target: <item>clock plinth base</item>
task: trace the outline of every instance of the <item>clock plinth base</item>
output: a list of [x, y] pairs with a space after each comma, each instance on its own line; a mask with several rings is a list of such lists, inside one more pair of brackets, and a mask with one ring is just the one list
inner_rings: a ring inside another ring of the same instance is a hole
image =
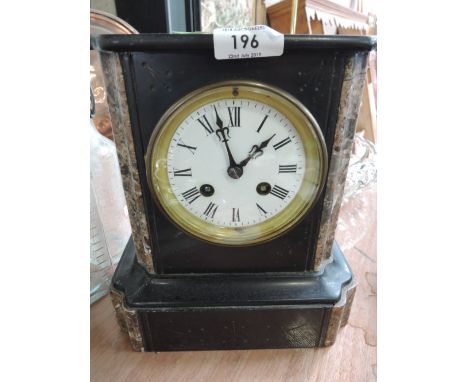
[[337, 244], [333, 245], [331, 261], [320, 273], [285, 273], [225, 274], [181, 275], [150, 275], [137, 263], [133, 243], [130, 239], [113, 279], [111, 294], [118, 321], [123, 331], [128, 333], [133, 349], [137, 351], [227, 350], [232, 349], [303, 348], [333, 345], [339, 329], [347, 323], [356, 286], [350, 268]]

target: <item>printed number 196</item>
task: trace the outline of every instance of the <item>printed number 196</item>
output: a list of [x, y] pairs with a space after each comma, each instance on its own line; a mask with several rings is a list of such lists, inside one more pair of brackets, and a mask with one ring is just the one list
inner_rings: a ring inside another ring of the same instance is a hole
[[[242, 35], [241, 35], [240, 39], [243, 44], [243, 47], [241, 48], [246, 48], [246, 47], [249, 42], [249, 36], [244, 34]], [[255, 49], [256, 48], [257, 48], [259, 44], [258, 40], [256, 40], [256, 35], [253, 35], [253, 36], [250, 42], [250, 46]], [[230, 36], [233, 38], [234, 45], [234, 49], [237, 49], [237, 36], [235, 35]]]

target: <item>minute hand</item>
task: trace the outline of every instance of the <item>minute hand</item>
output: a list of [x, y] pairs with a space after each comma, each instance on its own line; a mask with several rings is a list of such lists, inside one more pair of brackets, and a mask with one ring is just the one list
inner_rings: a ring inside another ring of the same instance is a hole
[[239, 166], [243, 167], [251, 160], [249, 159], [255, 158], [262, 155], [263, 154], [263, 150], [262, 149], [266, 148], [269, 143], [271, 140], [276, 134], [273, 134], [270, 138], [260, 143], [260, 145], [253, 145], [248, 155], [249, 156], [239, 163]]
[[224, 128], [219, 128], [221, 129], [216, 130], [217, 135], [219, 132], [222, 136], [222, 142], [224, 142], [227, 152], [229, 160], [229, 167], [236, 167], [238, 166], [234, 159], [229, 147], [228, 142], [228, 140], [224, 132]]
[[243, 172], [242, 169], [235, 161], [228, 144], [228, 139], [226, 133], [229, 137], [229, 127], [223, 127], [223, 123], [218, 114], [215, 106], [214, 108], [216, 116], [216, 124], [218, 128], [215, 132], [218, 137], [225, 145], [229, 160], [229, 166], [227, 170], [228, 173], [231, 178], [237, 179], [241, 177]]

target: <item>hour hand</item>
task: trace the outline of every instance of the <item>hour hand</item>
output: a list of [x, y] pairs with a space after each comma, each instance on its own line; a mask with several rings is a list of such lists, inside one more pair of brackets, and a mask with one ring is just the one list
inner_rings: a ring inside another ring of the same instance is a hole
[[239, 163], [239, 166], [243, 167], [251, 160], [249, 159], [254, 159], [262, 155], [263, 155], [263, 149], [267, 147], [267, 146], [271, 140], [276, 134], [273, 134], [271, 137], [264, 141], [259, 144], [261, 145], [253, 145], [248, 155], [249, 156]]
[[263, 149], [263, 148], [267, 147], [268, 144], [271, 140], [276, 134], [273, 134], [271, 137], [266, 140], [262, 142], [261, 143], [259, 146], [259, 150]]

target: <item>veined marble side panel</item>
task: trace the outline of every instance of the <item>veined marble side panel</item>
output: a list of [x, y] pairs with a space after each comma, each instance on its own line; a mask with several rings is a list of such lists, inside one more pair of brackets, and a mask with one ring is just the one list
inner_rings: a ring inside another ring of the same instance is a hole
[[133, 239], [135, 245], [137, 260], [150, 273], [155, 273], [151, 248], [149, 241], [149, 232], [145, 209], [143, 201], [139, 171], [138, 170], [134, 146], [131, 123], [129, 115], [128, 106], [122, 69], [116, 53], [101, 52], [101, 59], [106, 85], [107, 97], [113, 131], [127, 204], [128, 208]]
[[342, 201], [349, 162], [352, 149], [357, 119], [360, 106], [363, 88], [366, 81], [366, 73], [368, 52], [355, 53], [346, 64], [341, 94], [335, 134], [331, 157], [322, 214], [320, 222], [319, 235], [314, 258], [313, 271], [320, 271], [324, 265], [329, 262], [340, 208]]

